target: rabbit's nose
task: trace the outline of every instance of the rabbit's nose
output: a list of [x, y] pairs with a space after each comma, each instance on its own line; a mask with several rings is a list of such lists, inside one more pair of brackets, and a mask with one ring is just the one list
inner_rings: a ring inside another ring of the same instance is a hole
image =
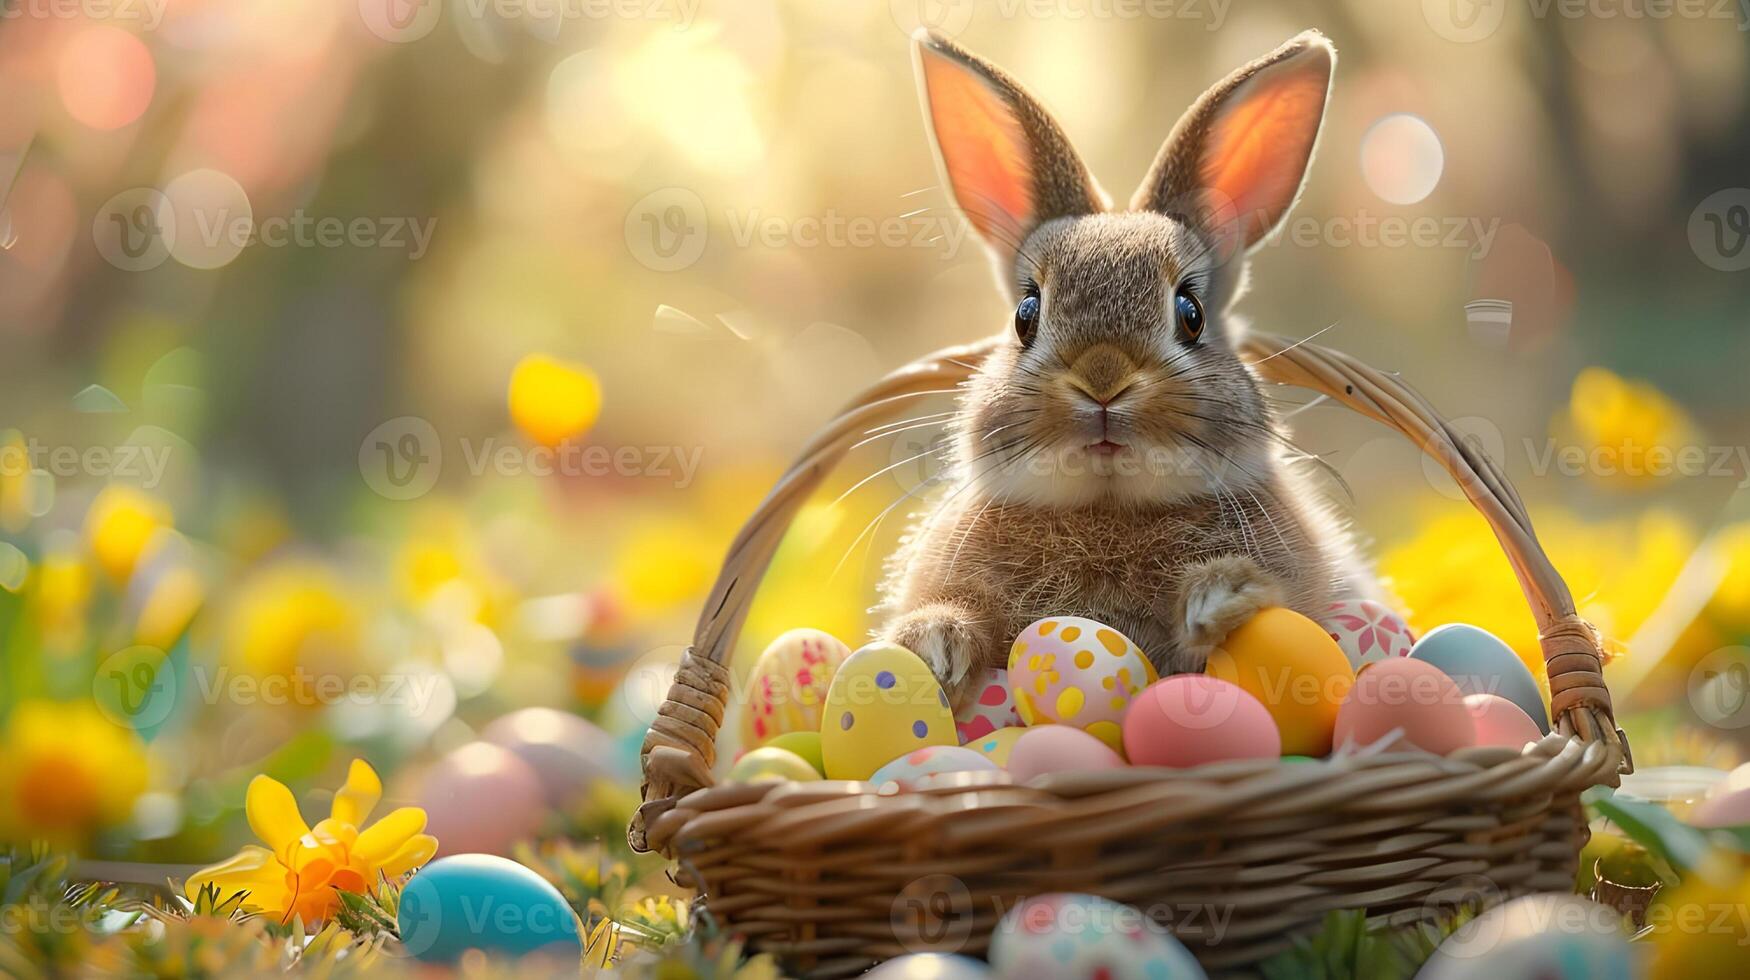
[[1136, 363], [1126, 354], [1112, 345], [1100, 344], [1092, 347], [1076, 358], [1069, 373], [1069, 383], [1103, 408], [1120, 396], [1134, 383], [1137, 377]]

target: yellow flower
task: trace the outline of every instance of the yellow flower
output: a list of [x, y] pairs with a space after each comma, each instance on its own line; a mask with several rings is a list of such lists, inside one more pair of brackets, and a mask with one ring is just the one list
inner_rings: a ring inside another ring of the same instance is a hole
[[197, 872], [184, 885], [191, 901], [207, 883], [214, 885], [223, 896], [246, 891], [243, 907], [290, 922], [295, 916], [309, 925], [328, 918], [339, 905], [338, 891], [363, 893], [382, 875], [392, 878], [408, 873], [428, 861], [436, 851], [438, 840], [424, 833], [427, 817], [418, 807], [398, 808], [367, 828], [359, 829], [381, 797], [382, 787], [376, 772], [362, 760], [354, 759], [344, 786], [336, 793], [329, 818], [307, 826], [288, 787], [264, 775], [257, 775], [248, 788], [245, 809], [251, 828], [267, 847], [248, 845], [232, 858]]
[[1672, 477], [1676, 471], [1678, 452], [1695, 444], [1695, 427], [1683, 409], [1650, 384], [1626, 379], [1600, 367], [1588, 367], [1576, 375], [1567, 410], [1552, 421], [1552, 429], [1558, 440], [1570, 442], [1587, 453], [1586, 473], [1607, 486], [1644, 490]]
[[34, 515], [41, 513], [52, 494], [52, 483], [44, 483], [47, 474], [33, 471], [28, 446], [22, 434], [15, 430], [9, 430], [0, 435], [0, 529], [13, 532], [21, 531], [31, 520]]
[[511, 419], [527, 437], [539, 444], [553, 446], [585, 433], [598, 418], [602, 400], [601, 387], [595, 374], [583, 365], [568, 363], [544, 354], [531, 354], [515, 366], [509, 385], [508, 404]]
[[102, 568], [116, 580], [126, 580], [152, 544], [155, 537], [161, 530], [172, 526], [172, 513], [167, 505], [142, 491], [123, 485], [113, 485], [101, 492], [92, 505], [86, 519], [86, 536], [93, 554]]
[[[225, 619], [223, 638], [225, 657], [249, 675], [305, 681], [324, 672], [344, 672], [357, 661], [362, 644], [360, 617], [349, 597], [346, 586], [332, 571], [315, 562], [289, 561], [261, 571], [241, 586]], [[320, 701], [310, 690], [295, 689], [288, 692], [293, 704], [310, 705]]]
[[147, 786], [147, 760], [142, 743], [133, 731], [111, 720], [89, 701], [63, 702], [37, 700], [20, 703], [13, 710], [0, 740], [0, 839], [42, 838], [62, 842], [79, 842], [98, 829], [122, 823], [131, 816], [133, 805]]

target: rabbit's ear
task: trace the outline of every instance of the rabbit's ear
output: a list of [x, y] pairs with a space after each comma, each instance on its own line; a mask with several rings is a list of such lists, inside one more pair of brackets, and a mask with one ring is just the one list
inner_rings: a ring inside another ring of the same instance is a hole
[[1194, 221], [1232, 251], [1250, 248], [1268, 236], [1292, 207], [1300, 191], [1320, 131], [1336, 55], [1331, 43], [1316, 31], [1304, 32], [1265, 56], [1241, 68], [1203, 94], [1181, 118], [1166, 141], [1132, 203], [1133, 209], [1158, 211]]
[[1105, 209], [1105, 199], [1056, 123], [1033, 97], [1005, 73], [939, 35], [920, 30], [914, 37], [918, 81], [941, 169], [958, 207], [1009, 267], [1031, 231], [1052, 218], [1093, 213]]

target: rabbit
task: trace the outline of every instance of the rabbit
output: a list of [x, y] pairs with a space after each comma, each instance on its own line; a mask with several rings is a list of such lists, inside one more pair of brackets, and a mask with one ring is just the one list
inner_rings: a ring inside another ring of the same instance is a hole
[[1046, 616], [1083, 616], [1117, 628], [1142, 648], [1161, 674], [1198, 671], [1231, 631], [1265, 607], [1282, 606], [1317, 619], [1336, 598], [1370, 591], [1347, 529], [1286, 459], [1286, 442], [1256, 375], [1234, 352], [1245, 325], [1230, 310], [1246, 286], [1246, 253], [1272, 234], [1297, 199], [1317, 143], [1336, 54], [1319, 32], [1304, 32], [1208, 89], [1178, 121], [1127, 210], [1113, 210], [1050, 114], [1011, 77], [945, 38], [921, 30], [913, 42], [918, 79], [940, 170], [958, 206], [989, 247], [1014, 314], [997, 346], [967, 384], [949, 429], [948, 491], [904, 534], [883, 586], [884, 624], [875, 635], [919, 654], [959, 707], [988, 668], [1005, 667], [1010, 642], [1027, 625]]

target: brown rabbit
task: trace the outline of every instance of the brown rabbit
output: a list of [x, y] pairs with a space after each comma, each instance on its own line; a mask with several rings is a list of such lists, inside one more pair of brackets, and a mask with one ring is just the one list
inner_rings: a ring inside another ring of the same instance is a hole
[[1208, 652], [1260, 608], [1279, 604], [1315, 617], [1362, 580], [1347, 534], [1289, 469], [1275, 417], [1255, 375], [1234, 353], [1241, 323], [1228, 311], [1245, 287], [1245, 254], [1275, 229], [1298, 196], [1320, 129], [1336, 53], [1318, 32], [1305, 32], [1206, 91], [1177, 123], [1128, 210], [1114, 211], [1050, 115], [1009, 76], [943, 38], [920, 32], [916, 39], [918, 75], [941, 167], [958, 205], [992, 249], [1016, 312], [1007, 338], [971, 380], [953, 424], [950, 490], [910, 530], [886, 585], [884, 637], [920, 654], [960, 705], [981, 667], [1003, 667], [1012, 638], [1031, 622], [1048, 615], [1080, 615], [1111, 625], [1139, 644], [1163, 673], [1201, 669]]

